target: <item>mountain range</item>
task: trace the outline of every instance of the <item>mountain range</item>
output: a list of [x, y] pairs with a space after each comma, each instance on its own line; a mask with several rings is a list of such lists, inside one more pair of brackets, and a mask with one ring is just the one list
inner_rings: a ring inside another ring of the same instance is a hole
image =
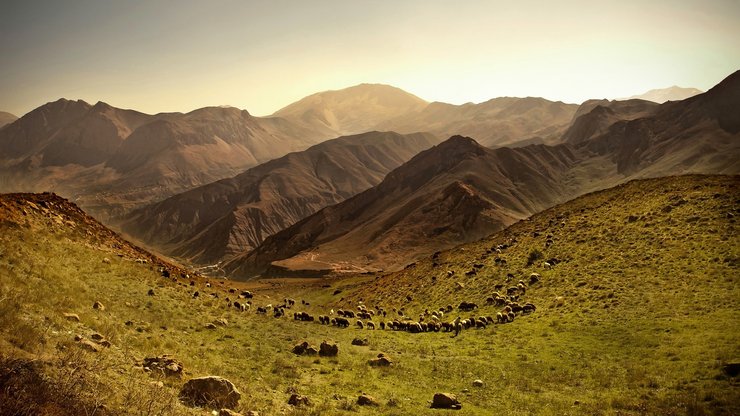
[[381, 182], [387, 173], [413, 157], [419, 152], [439, 142], [433, 135], [421, 133], [406, 135], [389, 132], [369, 132], [359, 135], [342, 137], [313, 146], [305, 151], [292, 153], [250, 169], [232, 178], [224, 179], [186, 192], [134, 211], [126, 217], [120, 226], [123, 231], [171, 255], [198, 263], [213, 263], [256, 247], [267, 237], [329, 205], [336, 204]]
[[[224, 268], [233, 276], [246, 277], [267, 272], [282, 274], [306, 270], [319, 271], [373, 270], [386, 267], [397, 268], [423, 254], [480, 238], [547, 207], [582, 194], [636, 178], [692, 173], [740, 173], [740, 114], [740, 72], [736, 72], [708, 92], [680, 102], [671, 102], [658, 106], [639, 101], [622, 104], [586, 102], [584, 111], [564, 134], [566, 142], [555, 146], [534, 145], [518, 148], [487, 149], [468, 138], [456, 136], [421, 154], [387, 175], [379, 185], [341, 203], [324, 209], [265, 240], [259, 247], [228, 262]], [[590, 124], [599, 128], [586, 128]]]
[[394, 269], [431, 252], [478, 239], [555, 204], [635, 178], [692, 173], [739, 173], [740, 169], [738, 144], [740, 83], [737, 71], [705, 94], [659, 104], [645, 99], [589, 100], [578, 106], [536, 98], [497, 98], [478, 104], [429, 103], [396, 87], [370, 83], [311, 95], [264, 118], [232, 107], [208, 107], [185, 113], [149, 114], [81, 101], [60, 100], [43, 106], [0, 128], [0, 192], [53, 190], [68, 197], [106, 223], [152, 248], [184, 261], [200, 264], [220, 264], [228, 275], [243, 278], [265, 273], [291, 274]]
[[194, 187], [237, 174], [247, 168], [319, 142], [325, 138], [282, 119], [253, 117], [246, 111], [234, 108], [212, 107], [199, 109], [186, 114], [178, 113], [145, 114], [131, 110], [118, 109], [102, 102], [92, 105], [80, 100], [74, 101], [61, 99], [36, 109], [0, 130], [0, 188], [3, 192], [53, 190], [71, 198], [104, 220], [111, 215]]

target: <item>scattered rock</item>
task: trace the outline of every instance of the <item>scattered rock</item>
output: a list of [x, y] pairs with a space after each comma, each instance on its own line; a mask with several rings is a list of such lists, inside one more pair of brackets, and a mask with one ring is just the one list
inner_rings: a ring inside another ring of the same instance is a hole
[[216, 325], [212, 323], [209, 323], [205, 325], [205, 328], [208, 329], [213, 330], [217, 329], [217, 327]]
[[104, 336], [98, 333], [94, 333], [91, 335], [91, 339], [95, 341], [100, 341], [104, 340]]
[[478, 379], [472, 382], [472, 385], [475, 387], [483, 387], [484, 383], [482, 380]]
[[320, 346], [319, 355], [325, 357], [330, 357], [337, 356], [338, 352], [338, 346], [336, 343], [325, 341], [323, 341]]
[[727, 363], [722, 366], [722, 369], [725, 374], [729, 376], [734, 377], [738, 376], [740, 373], [740, 360], [737, 360]]
[[356, 338], [352, 340], [351, 345], [362, 346], [368, 346], [369, 344], [368, 339], [362, 339]]
[[465, 285], [461, 282], [456, 282], [456, 289], [464, 289]]
[[368, 363], [371, 366], [377, 366], [381, 367], [388, 366], [392, 365], [392, 361], [388, 358], [382, 353], [380, 353], [377, 358], [369, 360]]
[[310, 405], [310, 401], [308, 397], [307, 396], [303, 396], [296, 393], [293, 393], [290, 397], [288, 403], [290, 405], [298, 407], [299, 406], [308, 406]]
[[183, 364], [169, 355], [166, 354], [161, 356], [144, 358], [142, 365], [144, 367], [161, 372], [164, 376], [181, 377], [183, 372]]
[[245, 415], [246, 416], [259, 416], [259, 413], [256, 411], [250, 411], [252, 410], [248, 411]]
[[357, 404], [361, 406], [379, 406], [379, 404], [375, 398], [371, 396], [366, 394], [363, 394], [359, 396], [357, 400]]
[[84, 338], [80, 335], [75, 335], [74, 340], [77, 342], [81, 341]]
[[100, 352], [100, 346], [97, 344], [89, 340], [85, 339], [81, 339], [78, 344], [84, 349], [91, 352]]
[[192, 379], [186, 382], [182, 388], [179, 395], [180, 400], [186, 405], [193, 407], [202, 407], [206, 406], [219, 409], [223, 408], [232, 409], [236, 407], [241, 397], [241, 393], [236, 388], [230, 381], [218, 376], [208, 376]]
[[111, 262], [112, 261], [108, 258], [107, 257], [103, 258], [102, 262], [105, 264], [110, 264]]
[[110, 341], [106, 340], [101, 340], [103, 341], [98, 342], [98, 344], [106, 348], [110, 348], [112, 345]]
[[147, 295], [150, 296], [154, 296], [155, 294], [154, 290], [153, 289], [149, 289]]
[[224, 318], [219, 318], [215, 320], [212, 322], [216, 325], [225, 327], [228, 325], [228, 321]]
[[455, 396], [449, 393], [435, 393], [432, 403], [431, 407], [437, 409], [459, 409], [462, 407], [460, 403]]
[[97, 301], [93, 304], [92, 308], [98, 310], [102, 311], [105, 310], [105, 307], [101, 302]]
[[74, 322], [80, 322], [80, 319], [78, 315], [77, 314], [69, 313], [63, 313], [63, 317], [64, 316], [66, 320]]

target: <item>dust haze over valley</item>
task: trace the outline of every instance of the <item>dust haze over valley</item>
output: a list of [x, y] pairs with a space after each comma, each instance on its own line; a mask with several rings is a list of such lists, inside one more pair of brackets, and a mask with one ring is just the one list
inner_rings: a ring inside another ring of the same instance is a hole
[[9, 19], [0, 31], [0, 331], [0, 415], [406, 415], [410, 414], [675, 415], [740, 414], [740, 241], [736, 223], [740, 212], [740, 5], [727, 1], [591, 2], [568, 0], [554, 8], [535, 2], [468, 1], [455, 6], [440, 2], [247, 2], [127, 2], [11, 2], [3, 7]]

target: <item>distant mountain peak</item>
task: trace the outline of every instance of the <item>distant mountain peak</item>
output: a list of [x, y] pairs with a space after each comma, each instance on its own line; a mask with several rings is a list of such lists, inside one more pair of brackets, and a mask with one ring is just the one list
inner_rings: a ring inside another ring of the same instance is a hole
[[[667, 101], [679, 101], [703, 93], [701, 90], [694, 88], [683, 88], [675, 85], [667, 88], [653, 89], [642, 94], [632, 96], [625, 99], [640, 99], [659, 103], [663, 103]], [[619, 100], [625, 100], [624, 98]]]

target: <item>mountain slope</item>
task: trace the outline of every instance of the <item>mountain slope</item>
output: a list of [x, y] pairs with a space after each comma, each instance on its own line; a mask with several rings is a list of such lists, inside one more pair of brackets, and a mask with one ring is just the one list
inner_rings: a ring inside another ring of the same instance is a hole
[[461, 242], [475, 240], [557, 202], [561, 198], [557, 184], [576, 157], [568, 147], [547, 148], [541, 145], [520, 149], [503, 148], [492, 150], [481, 146], [471, 139], [456, 136], [439, 145], [421, 153], [391, 173], [377, 186], [335, 206], [328, 207], [267, 239], [255, 250], [228, 263], [225, 269], [241, 277], [263, 270], [276, 260], [291, 259], [280, 263], [287, 269], [302, 269], [337, 270], [369, 267], [374, 268], [397, 267], [416, 255]]
[[513, 144], [521, 140], [534, 139], [550, 143], [556, 141], [568, 126], [578, 106], [574, 104], [566, 104], [533, 97], [521, 98], [503, 97], [494, 99], [478, 104], [469, 103], [458, 105], [436, 102], [430, 104], [420, 112], [392, 119], [380, 124], [378, 128], [387, 129], [404, 133], [414, 131], [429, 131], [440, 137], [448, 137], [458, 135], [473, 137], [484, 146], [500, 146]]
[[40, 107], [2, 129], [0, 135], [0, 191], [39, 190], [52, 189], [74, 199], [84, 207], [103, 217], [200, 185], [237, 174], [247, 168], [290, 152], [303, 149], [323, 139], [317, 134], [278, 118], [257, 118], [235, 108], [203, 108], [186, 114], [170, 113], [151, 115], [115, 108], [101, 102], [92, 106], [82, 101], [61, 100]]
[[658, 103], [663, 103], [669, 101], [678, 101], [686, 99], [702, 93], [704, 92], [695, 88], [684, 88], [676, 86], [660, 89], [654, 89], [642, 94], [630, 97], [627, 99], [637, 99], [646, 100]]
[[573, 121], [568, 129], [562, 136], [563, 141], [571, 143], [578, 143], [606, 133], [610, 126], [618, 121], [635, 119], [649, 116], [658, 108], [658, 104], [649, 101], [633, 99], [625, 101], [589, 100], [583, 103], [576, 112]]
[[0, 111], [0, 128], [1, 128], [6, 125], [9, 124], [18, 119], [18, 117], [13, 114], [6, 112]]
[[294, 123], [305, 126], [313, 130], [322, 132], [329, 137], [360, 133], [376, 129], [379, 123], [394, 117], [402, 117], [407, 114], [419, 111], [427, 105], [425, 101], [400, 89], [391, 86], [380, 84], [361, 84], [356, 86], [334, 91], [327, 91], [314, 94], [304, 98], [277, 111], [274, 116], [284, 118]]
[[266, 238], [326, 206], [340, 202], [379, 183], [388, 172], [439, 140], [428, 134], [402, 135], [390, 132], [371, 132], [359, 135], [338, 138], [260, 165], [234, 177], [200, 187], [137, 210], [129, 215], [121, 225], [122, 229], [135, 237], [172, 255], [200, 263], [213, 263], [255, 247]]
[[274, 273], [297, 270], [354, 270], [368, 268], [396, 268], [422, 254], [481, 237], [560, 201], [636, 178], [691, 173], [740, 173], [740, 116], [735, 110], [740, 107], [740, 72], [736, 72], [707, 93], [679, 102], [670, 102], [653, 109], [639, 102], [635, 108], [649, 111], [645, 117], [617, 121], [603, 133], [594, 137], [590, 133], [580, 142], [555, 146], [530, 146], [514, 149], [502, 148], [492, 152], [473, 143], [469, 139], [453, 138], [427, 152], [434, 168], [422, 163], [424, 153], [389, 174], [383, 183], [345, 202], [325, 209], [266, 240], [260, 247], [233, 260], [225, 267], [237, 276], [244, 277], [263, 272], [271, 267]]
[[606, 133], [582, 144], [584, 148], [610, 158], [620, 175], [659, 176], [694, 172], [703, 173], [722, 173], [733, 174], [740, 171], [739, 151], [740, 115], [737, 110], [740, 106], [740, 71], [737, 71], [707, 92], [679, 102], [669, 102], [662, 105], [649, 117], [617, 122], [610, 127]]

